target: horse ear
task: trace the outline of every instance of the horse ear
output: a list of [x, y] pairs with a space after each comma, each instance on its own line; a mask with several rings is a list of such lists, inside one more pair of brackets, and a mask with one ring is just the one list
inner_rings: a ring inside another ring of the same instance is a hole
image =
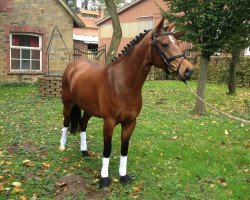
[[174, 32], [173, 35], [176, 39], [178, 39], [182, 36], [185, 35], [186, 31], [176, 31], [178, 32]]
[[164, 19], [163, 17], [157, 26], [156, 26], [154, 30], [156, 31], [154, 32], [160, 32], [160, 31], [162, 28], [164, 24]]
[[175, 24], [175, 22], [174, 22], [168, 25], [168, 31], [170, 31], [174, 28]]

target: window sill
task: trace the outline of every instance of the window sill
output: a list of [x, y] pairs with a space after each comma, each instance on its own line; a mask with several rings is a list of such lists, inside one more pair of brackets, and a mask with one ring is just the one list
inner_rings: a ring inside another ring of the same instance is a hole
[[44, 75], [47, 73], [40, 71], [12, 71], [7, 73], [9, 75]]

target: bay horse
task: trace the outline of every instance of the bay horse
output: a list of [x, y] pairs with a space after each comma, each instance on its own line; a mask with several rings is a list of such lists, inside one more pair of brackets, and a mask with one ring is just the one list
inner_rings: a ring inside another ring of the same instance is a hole
[[[180, 33], [170, 32], [174, 25], [170, 24], [167, 28], [163, 28], [164, 22], [163, 18], [154, 29], [146, 31], [140, 34], [125, 47], [121, 54], [113, 59], [111, 63], [106, 66], [94, 60], [81, 60], [75, 61], [69, 64], [64, 73], [62, 79], [62, 89], [63, 113], [64, 119], [62, 132], [62, 136], [60, 142], [60, 149], [64, 151], [66, 142], [66, 136], [70, 122], [71, 124], [71, 133], [80, 129], [80, 149], [84, 157], [89, 155], [87, 148], [86, 137], [86, 130], [89, 119], [93, 116], [98, 117], [103, 119], [103, 131], [104, 145], [100, 183], [100, 187], [107, 187], [111, 185], [111, 180], [108, 175], [109, 159], [111, 154], [113, 130], [117, 124], [121, 124], [122, 129], [121, 134], [121, 149], [119, 169], [120, 181], [124, 184], [131, 182], [132, 178], [127, 173], [127, 157], [130, 137], [136, 125], [136, 119], [140, 112], [142, 107], [142, 87], [144, 83], [152, 65], [156, 67], [161, 68], [168, 73], [176, 71], [180, 80], [185, 81], [190, 78], [193, 67], [180, 50], [177, 39]], [[83, 110], [83, 114], [81, 117], [81, 110]]]

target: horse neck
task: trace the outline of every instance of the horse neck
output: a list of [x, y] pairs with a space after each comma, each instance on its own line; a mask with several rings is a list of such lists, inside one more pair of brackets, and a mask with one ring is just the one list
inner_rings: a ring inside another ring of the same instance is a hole
[[151, 65], [150, 64], [151, 60], [150, 53], [150, 48], [149, 46], [141, 42], [138, 44], [126, 54], [121, 57], [121, 58], [110, 65], [113, 68], [112, 73], [116, 86], [121, 87], [120, 89], [124, 91], [129, 91], [130, 94], [133, 90], [136, 93], [141, 90], [144, 83], [150, 70]]

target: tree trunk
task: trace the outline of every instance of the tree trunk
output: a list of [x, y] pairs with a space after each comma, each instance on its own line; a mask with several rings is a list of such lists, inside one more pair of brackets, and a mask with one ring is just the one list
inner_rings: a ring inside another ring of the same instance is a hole
[[230, 65], [229, 75], [228, 86], [228, 91], [229, 89], [228, 94], [230, 95], [234, 95], [236, 92], [236, 68], [239, 62], [240, 58], [240, 52], [242, 51], [238, 50], [236, 50], [232, 52], [232, 57]]
[[[200, 97], [204, 99], [205, 87], [207, 75], [209, 60], [210, 62], [210, 56], [206, 55], [202, 53], [201, 56], [200, 64], [200, 68], [198, 80], [197, 89], [197, 93]], [[204, 102], [203, 102], [197, 98], [196, 97], [196, 102], [194, 110], [194, 114], [200, 115], [204, 115], [205, 111], [205, 106]]]
[[116, 4], [115, 4], [114, 0], [105, 0], [105, 3], [108, 11], [111, 17], [112, 22], [113, 32], [109, 49], [107, 55], [106, 60], [106, 64], [108, 64], [111, 62], [111, 58], [116, 55], [117, 51], [118, 48], [122, 37], [122, 31], [116, 8]]

